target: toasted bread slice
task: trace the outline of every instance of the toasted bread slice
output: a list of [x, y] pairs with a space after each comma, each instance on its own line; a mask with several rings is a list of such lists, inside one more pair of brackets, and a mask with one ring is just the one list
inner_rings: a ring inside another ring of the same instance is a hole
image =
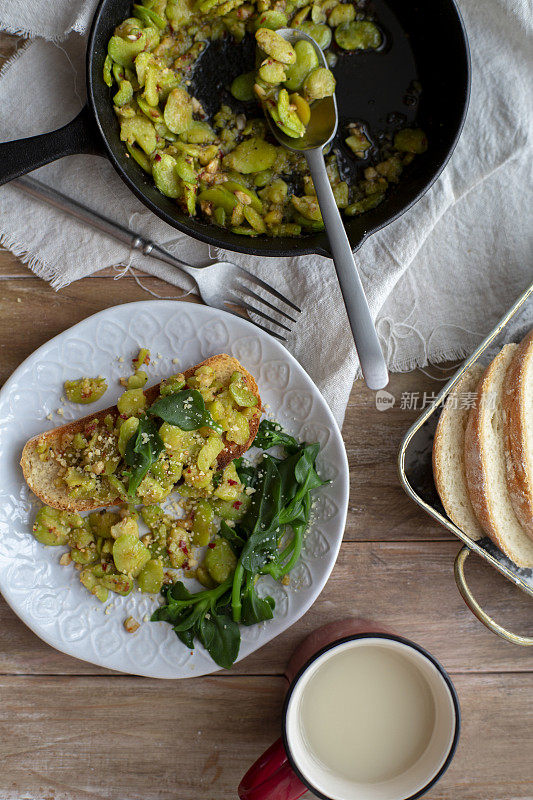
[[508, 557], [519, 567], [533, 567], [533, 542], [527, 535], [516, 517], [507, 487], [504, 444], [503, 382], [508, 368], [518, 347], [515, 343], [504, 347], [485, 371], [478, 386], [476, 404], [470, 411], [465, 433], [465, 467], [468, 490], [471, 502], [479, 522], [487, 534]]
[[464, 458], [464, 436], [470, 408], [469, 396], [475, 396], [477, 386], [484, 370], [481, 365], [474, 365], [464, 373], [448, 396], [438, 422], [433, 445], [433, 473], [436, 487], [446, 512], [452, 521], [466, 534], [472, 539], [477, 540], [485, 535], [483, 530], [476, 517], [467, 489]]
[[505, 416], [505, 436], [504, 440], [507, 482], [510, 497], [516, 516], [525, 531], [533, 541], [533, 330], [531, 330], [518, 347], [506, 373], [503, 386], [503, 408]]
[[[104, 504], [89, 498], [70, 498], [67, 485], [56, 486], [59, 470], [58, 463], [50, 459], [42, 461], [37, 450], [37, 441], [58, 442], [64, 434], [73, 434], [84, 431], [86, 426], [93, 420], [103, 421], [108, 414], [116, 418], [119, 413], [116, 405], [33, 437], [27, 442], [23, 450], [20, 464], [27, 484], [38, 498], [53, 508], [78, 512], [116, 505], [122, 500], [118, 497]], [[250, 434], [246, 444], [240, 445], [225, 440], [225, 446], [217, 458], [217, 467], [222, 469], [249, 449], [257, 433], [262, 410], [260, 397], [256, 381], [234, 357], [224, 354], [211, 357], [183, 372], [186, 379], [192, 376], [198, 367], [205, 365], [211, 366], [221, 381], [228, 380], [233, 372], [238, 371], [243, 374], [246, 385], [259, 400], [253, 415], [249, 418]], [[159, 384], [144, 391], [148, 404], [152, 404], [159, 396]]]

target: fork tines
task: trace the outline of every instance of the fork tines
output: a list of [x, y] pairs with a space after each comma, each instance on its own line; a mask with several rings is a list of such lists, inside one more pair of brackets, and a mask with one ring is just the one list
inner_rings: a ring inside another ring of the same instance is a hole
[[[281, 321], [276, 319], [256, 305], [261, 304], [291, 322], [296, 324], [297, 320], [281, 307], [274, 304], [269, 300], [259, 294], [250, 287], [247, 282], [269, 294], [294, 310], [297, 314], [301, 313], [301, 309], [277, 290], [242, 267], [238, 267], [238, 273], [242, 282], [235, 282], [231, 288], [232, 292], [225, 301], [244, 310], [249, 314], [254, 314], [285, 331], [290, 332], [291, 328]], [[279, 339], [285, 342], [286, 338], [275, 331], [265, 327], [251, 317], [250, 319], [256, 326]], [[254, 305], [248, 302], [250, 298], [256, 301]]]

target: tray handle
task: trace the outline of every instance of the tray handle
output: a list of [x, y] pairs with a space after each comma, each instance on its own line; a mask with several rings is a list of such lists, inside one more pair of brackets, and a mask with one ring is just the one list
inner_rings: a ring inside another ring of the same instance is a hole
[[463, 599], [473, 614], [488, 628], [502, 638], [512, 643], [527, 646], [533, 646], [533, 637], [522, 636], [514, 633], [506, 629], [501, 626], [483, 610], [473, 595], [466, 581], [464, 570], [464, 566], [467, 558], [471, 551], [467, 545], [463, 545], [456, 557], [454, 565], [454, 572], [456, 584]]

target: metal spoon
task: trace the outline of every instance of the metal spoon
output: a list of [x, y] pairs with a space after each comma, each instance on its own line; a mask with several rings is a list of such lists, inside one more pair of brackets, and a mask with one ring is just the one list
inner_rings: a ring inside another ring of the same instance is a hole
[[[364, 378], [369, 388], [376, 390], [385, 387], [388, 382], [388, 372], [351, 248], [328, 178], [323, 152], [323, 148], [332, 141], [337, 131], [338, 119], [335, 95], [314, 102], [311, 108], [311, 118], [304, 136], [299, 139], [291, 138], [282, 132], [266, 112], [266, 116], [273, 134], [282, 145], [294, 152], [303, 152], [310, 170], [331, 248], [333, 258]], [[283, 28], [275, 31], [292, 44], [302, 39], [309, 41], [314, 47], [321, 66], [328, 67], [323, 51], [311, 37], [296, 29]]]

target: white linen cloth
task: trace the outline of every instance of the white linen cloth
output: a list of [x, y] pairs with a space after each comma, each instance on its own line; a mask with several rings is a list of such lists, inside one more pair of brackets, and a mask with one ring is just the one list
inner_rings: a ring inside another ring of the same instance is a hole
[[[530, 84], [533, 48], [531, 3], [527, 0], [459, 0], [472, 50], [472, 97], [464, 131], [449, 165], [431, 190], [404, 216], [369, 239], [355, 255], [391, 370], [400, 371], [468, 354], [533, 278], [531, 208], [533, 179], [531, 167], [532, 110]], [[93, 156], [72, 156], [36, 171], [37, 178], [162, 244], [183, 259], [202, 264], [217, 255], [241, 263], [285, 292], [303, 308], [303, 316], [288, 340], [288, 347], [321, 389], [339, 423], [342, 419], [358, 365], [332, 261], [316, 256], [274, 260], [221, 252], [217, 253], [166, 225], [137, 201], [105, 159]], [[0, 141], [50, 131], [73, 118], [84, 102], [84, 35], [89, 27], [95, 0], [3, 0], [0, 9], [0, 28], [39, 37], [28, 44], [4, 66], [0, 79]], [[105, 267], [130, 264], [188, 290], [191, 284], [171, 267], [136, 253], [7, 185], [0, 189], [0, 242], [25, 260], [33, 271], [59, 288]]]

